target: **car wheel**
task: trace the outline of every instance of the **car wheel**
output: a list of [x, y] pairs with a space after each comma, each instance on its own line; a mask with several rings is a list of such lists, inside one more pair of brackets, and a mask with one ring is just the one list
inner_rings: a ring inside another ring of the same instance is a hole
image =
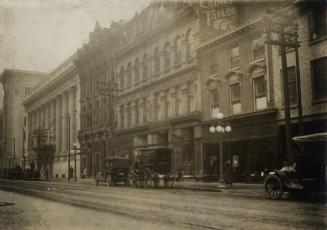
[[268, 197], [268, 198], [276, 200], [281, 198], [283, 194], [284, 190], [284, 188], [280, 178], [274, 175], [267, 177], [264, 184], [266, 194]]

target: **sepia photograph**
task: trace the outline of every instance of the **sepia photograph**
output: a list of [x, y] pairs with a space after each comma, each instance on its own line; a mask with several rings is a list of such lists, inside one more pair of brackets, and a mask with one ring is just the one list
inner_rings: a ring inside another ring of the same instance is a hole
[[0, 0], [0, 230], [227, 230], [231, 229], [254, 230], [327, 230], [327, 0]]

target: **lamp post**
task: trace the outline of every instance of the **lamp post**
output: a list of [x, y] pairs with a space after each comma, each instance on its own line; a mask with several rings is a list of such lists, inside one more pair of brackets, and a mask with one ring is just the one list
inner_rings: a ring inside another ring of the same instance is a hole
[[75, 141], [73, 145], [74, 145], [74, 178], [75, 182], [77, 179], [76, 172], [77, 174], [76, 163], [76, 158], [77, 144]]
[[224, 170], [223, 169], [223, 154], [222, 137], [223, 133], [227, 132], [228, 134], [232, 130], [230, 125], [224, 123], [222, 120], [224, 116], [223, 113], [219, 112], [218, 111], [215, 115], [216, 119], [217, 117], [218, 124], [217, 126], [211, 125], [211, 127], [209, 129], [210, 132], [213, 133], [217, 132], [218, 133], [219, 143], [219, 162], [220, 166], [219, 177], [219, 182], [223, 182], [224, 181], [223, 174]]
[[68, 181], [70, 181], [70, 175], [71, 177], [70, 172], [70, 118], [69, 113], [67, 113], [68, 125], [67, 124], [68, 130]]

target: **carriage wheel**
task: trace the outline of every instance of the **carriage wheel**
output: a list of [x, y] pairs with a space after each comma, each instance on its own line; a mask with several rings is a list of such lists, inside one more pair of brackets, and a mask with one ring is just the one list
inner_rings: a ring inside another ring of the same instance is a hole
[[275, 176], [276, 175], [272, 175], [268, 177], [267, 177], [264, 184], [266, 194], [268, 197], [268, 198], [276, 200], [281, 198], [283, 194], [284, 190], [283, 185], [279, 177]]

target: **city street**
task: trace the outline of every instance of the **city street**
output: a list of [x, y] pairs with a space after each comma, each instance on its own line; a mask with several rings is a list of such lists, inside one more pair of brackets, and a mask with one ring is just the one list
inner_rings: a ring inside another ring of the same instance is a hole
[[[301, 201], [285, 198], [279, 201], [268, 200], [261, 196], [244, 196], [236, 194], [221, 192], [212, 192], [175, 189], [138, 189], [121, 186], [111, 187], [80, 184], [72, 183], [36, 182], [1, 180], [0, 185], [0, 229], [129, 229], [268, 229], [327, 229], [327, 217], [326, 206], [317, 202]], [[14, 191], [25, 194], [12, 193], [7, 191]]]

